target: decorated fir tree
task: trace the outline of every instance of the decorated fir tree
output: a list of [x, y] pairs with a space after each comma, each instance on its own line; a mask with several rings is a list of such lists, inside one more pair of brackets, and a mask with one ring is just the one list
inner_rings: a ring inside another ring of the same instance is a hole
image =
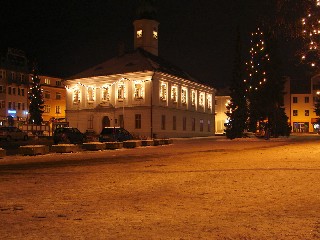
[[38, 73], [36, 65], [34, 64], [32, 71], [32, 75], [31, 79], [30, 88], [28, 93], [29, 103], [29, 123], [32, 124], [36, 124], [38, 125], [42, 123], [42, 115], [44, 106], [43, 105], [44, 102], [42, 92], [40, 81], [40, 76], [39, 78]]
[[230, 102], [227, 107], [226, 115], [228, 116], [228, 123], [226, 126], [226, 134], [227, 138], [231, 139], [243, 137], [244, 130], [246, 129], [247, 111], [246, 101], [245, 94], [245, 85], [243, 81], [243, 69], [241, 49], [241, 43], [240, 32], [238, 31], [235, 53], [235, 57], [233, 69], [232, 80], [230, 86], [230, 98], [231, 96]]
[[248, 125], [249, 130], [254, 132], [258, 121], [266, 118], [266, 106], [268, 103], [265, 97], [265, 86], [267, 82], [267, 70], [270, 59], [265, 47], [264, 34], [258, 27], [255, 32], [251, 33], [250, 47], [249, 54], [249, 60], [245, 64], [245, 78], [243, 81], [246, 87], [245, 87], [249, 118]]
[[314, 70], [311, 72], [315, 73], [320, 70], [320, 0], [310, 0], [306, 2], [307, 9], [304, 17], [301, 19], [302, 29], [303, 45], [301, 51], [301, 59], [303, 63], [307, 64]]

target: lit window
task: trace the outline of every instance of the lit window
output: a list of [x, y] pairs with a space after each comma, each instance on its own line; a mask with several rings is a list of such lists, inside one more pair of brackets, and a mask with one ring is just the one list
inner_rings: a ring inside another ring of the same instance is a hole
[[56, 106], [56, 114], [60, 114], [61, 112], [61, 107], [60, 106]]
[[44, 105], [44, 113], [50, 113], [51, 107], [50, 105]]
[[45, 82], [44, 80], [45, 84], [50, 85], [50, 79], [46, 78], [45, 77]]
[[210, 111], [212, 108], [212, 96], [213, 95], [209, 94], [207, 96], [207, 107]]
[[78, 104], [80, 101], [80, 90], [78, 89], [74, 89], [73, 94], [73, 102], [74, 104]]
[[142, 32], [143, 34], [142, 29], [141, 29], [137, 31], [137, 38], [142, 38]]
[[153, 38], [157, 40], [158, 38], [158, 33], [154, 28], [153, 33]]
[[167, 83], [162, 82], [160, 86], [160, 98], [162, 101], [166, 101], [167, 99]]
[[202, 107], [204, 107], [205, 103], [204, 100], [204, 93], [200, 93], [199, 100], [199, 105]]
[[143, 99], [143, 86], [141, 82], [136, 82], [134, 85], [134, 98], [137, 99]]
[[105, 102], [110, 101], [110, 97], [109, 86], [105, 87], [103, 87], [102, 90], [102, 101]]
[[193, 90], [191, 92], [191, 103], [194, 107], [196, 104], [196, 92], [197, 91]]
[[121, 81], [120, 83], [119, 81], [118, 88], [118, 99], [119, 101], [123, 101], [125, 97], [125, 86], [123, 81]]
[[171, 92], [171, 98], [174, 103], [176, 103], [178, 100], [177, 91], [177, 87], [175, 86], [173, 86]]
[[88, 102], [93, 102], [94, 100], [94, 88], [92, 87], [88, 87], [87, 91], [88, 95]]
[[181, 100], [182, 104], [186, 104], [187, 102], [187, 89], [186, 88], [182, 88], [181, 91]]

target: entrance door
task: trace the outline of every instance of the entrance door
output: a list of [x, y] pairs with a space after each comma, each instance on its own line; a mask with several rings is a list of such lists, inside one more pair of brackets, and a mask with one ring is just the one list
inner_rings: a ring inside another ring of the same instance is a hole
[[102, 128], [106, 127], [110, 127], [110, 120], [108, 116], [104, 116], [102, 120]]

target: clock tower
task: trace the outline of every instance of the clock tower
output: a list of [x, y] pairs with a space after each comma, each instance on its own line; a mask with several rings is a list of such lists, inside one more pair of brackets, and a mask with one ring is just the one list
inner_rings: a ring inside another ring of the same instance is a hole
[[145, 1], [140, 1], [140, 5], [137, 11], [137, 16], [133, 23], [134, 27], [134, 49], [141, 48], [157, 56], [158, 56], [158, 37], [159, 39], [158, 31], [158, 27], [159, 23], [156, 19], [156, 11], [154, 7], [154, 1], [150, 0], [143, 0]]

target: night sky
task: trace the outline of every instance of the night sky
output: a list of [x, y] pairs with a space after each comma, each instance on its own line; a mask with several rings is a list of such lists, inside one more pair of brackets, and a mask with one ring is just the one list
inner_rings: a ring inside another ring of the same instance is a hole
[[[28, 1], [3, 0], [1, 4], [0, 17], [0, 26], [1, 32], [0, 49], [3, 54], [8, 47], [17, 48], [25, 51], [30, 59], [36, 58], [42, 74], [59, 77], [67, 77], [107, 60], [117, 55], [119, 43], [124, 43], [127, 51], [133, 50], [133, 21], [139, 0], [98, 0]], [[228, 0], [224, 1], [208, 0], [159, 0], [157, 4], [159, 27], [159, 56], [181, 68], [202, 82], [217, 88], [226, 86], [231, 78], [236, 35], [236, 27], [240, 22], [244, 43], [242, 47], [246, 48], [246, 36], [255, 29], [258, 17], [261, 11], [265, 11], [262, 0]], [[294, 67], [291, 58], [284, 54], [285, 64], [285, 74], [290, 76]], [[285, 49], [286, 53], [291, 50]]]

